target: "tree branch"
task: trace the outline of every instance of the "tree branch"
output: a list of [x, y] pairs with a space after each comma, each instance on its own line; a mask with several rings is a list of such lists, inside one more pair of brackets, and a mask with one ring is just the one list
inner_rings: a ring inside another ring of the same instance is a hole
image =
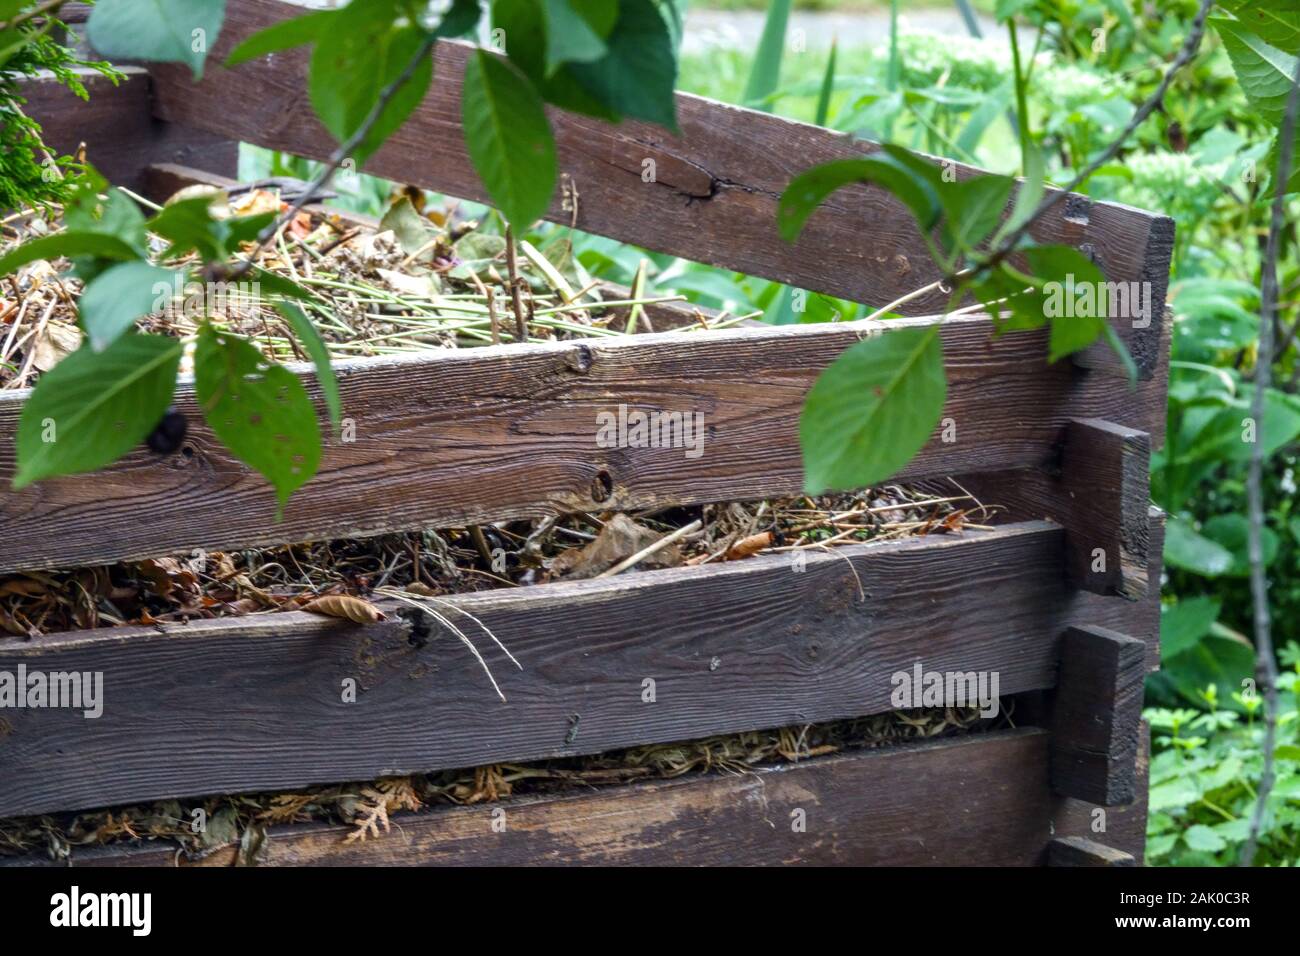
[[1291, 171], [1300, 100], [1300, 61], [1298, 57], [1280, 133], [1279, 156], [1268, 241], [1261, 264], [1261, 322], [1251, 412], [1255, 433], [1249, 463], [1247, 482], [1248, 550], [1256, 656], [1256, 680], [1262, 689], [1265, 703], [1265, 728], [1261, 779], [1246, 841], [1242, 849], [1241, 866], [1253, 864], [1268, 797], [1274, 784], [1274, 754], [1276, 737], [1278, 672], [1271, 635], [1270, 611], [1262, 547], [1262, 536], [1265, 518], [1262, 491], [1262, 474], [1265, 454], [1263, 424], [1265, 394], [1270, 384], [1274, 351], [1274, 328], [1279, 306], [1277, 268], [1284, 222], [1288, 178]]

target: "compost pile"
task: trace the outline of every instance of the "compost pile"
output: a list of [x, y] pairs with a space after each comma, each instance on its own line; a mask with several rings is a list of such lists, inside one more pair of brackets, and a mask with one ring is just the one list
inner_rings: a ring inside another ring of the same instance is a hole
[[[0, 857], [44, 852], [52, 860], [66, 860], [75, 848], [145, 840], [174, 840], [178, 855], [195, 861], [236, 843], [236, 864], [256, 865], [273, 837], [268, 828], [277, 824], [316, 822], [341, 823], [351, 829], [341, 839], [346, 842], [381, 838], [400, 822], [389, 819], [396, 813], [429, 811], [446, 805], [469, 805], [707, 773], [745, 774], [783, 761], [792, 762], [840, 752], [885, 747], [913, 741], [992, 731], [1013, 725], [1014, 700], [1003, 699], [994, 718], [982, 718], [977, 707], [903, 710], [864, 718], [715, 737], [690, 742], [644, 746], [597, 755], [521, 764], [500, 764], [279, 793], [231, 795], [59, 815], [0, 820]], [[201, 810], [206, 827], [194, 832], [195, 810]]]
[[[506, 239], [476, 221], [457, 216], [459, 207], [420, 212], [408, 197], [401, 197], [373, 229], [325, 212], [300, 212], [256, 261], [261, 268], [294, 281], [318, 297], [305, 304], [334, 358], [383, 355], [517, 341], [520, 318], [531, 342], [596, 337], [655, 330], [646, 307], [684, 301], [683, 296], [645, 296], [643, 273], [630, 293], [591, 278], [574, 256], [571, 242], [557, 229], [541, 249], [519, 239], [516, 256], [507, 256]], [[26, 387], [82, 343], [75, 307], [82, 283], [41, 259], [0, 280], [0, 388]], [[205, 312], [229, 330], [245, 335], [269, 358], [279, 362], [306, 360], [278, 312], [257, 295], [231, 291], [220, 296], [206, 295], [202, 309], [187, 309], [184, 294], [172, 306], [139, 321], [141, 330], [184, 338], [195, 333]], [[212, 187], [189, 187], [171, 199], [193, 198], [196, 190], [211, 192], [218, 213], [247, 216], [287, 209], [275, 189], [252, 189], [232, 197]], [[25, 213], [0, 222], [0, 255], [31, 238], [58, 231], [59, 224]], [[698, 310], [694, 329], [726, 328], [752, 317]], [[200, 264], [192, 255], [170, 262], [197, 268]], [[154, 238], [159, 253], [166, 244]]]
[[[399, 592], [416, 596], [436, 596], [746, 559], [762, 553], [786, 553], [791, 561], [844, 544], [986, 528], [994, 508], [981, 504], [954, 484], [946, 495], [895, 483], [851, 494], [746, 503], [714, 504], [629, 513], [575, 514], [534, 520], [226, 552], [211, 552], [63, 571], [30, 571], [0, 577], [0, 630], [26, 639], [66, 630], [134, 624], [150, 626], [305, 608], [364, 621], [380, 617], [369, 599]], [[349, 605], [319, 600], [336, 596], [355, 598]]]

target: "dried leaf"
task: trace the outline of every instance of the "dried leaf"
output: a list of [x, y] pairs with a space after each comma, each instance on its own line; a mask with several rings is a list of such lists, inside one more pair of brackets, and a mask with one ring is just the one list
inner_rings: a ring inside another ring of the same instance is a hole
[[[634, 555], [664, 536], [640, 525], [622, 513], [613, 515], [593, 541], [584, 547], [571, 549], [561, 553], [550, 564], [551, 573], [572, 579], [591, 578]], [[670, 545], [643, 560], [641, 567], [658, 568], [675, 566], [681, 564], [681, 555], [676, 545]]]
[[771, 531], [764, 531], [743, 538], [731, 545], [725, 556], [726, 560], [737, 560], [751, 556], [771, 546], [773, 538]]
[[348, 595], [329, 595], [315, 599], [301, 609], [313, 613], [349, 620], [359, 624], [375, 623], [386, 619], [384, 613], [372, 603], [361, 598]]
[[82, 340], [82, 333], [72, 324], [56, 320], [52, 320], [46, 324], [37, 337], [34, 347], [33, 365], [38, 371], [47, 372], [65, 357], [78, 349]]

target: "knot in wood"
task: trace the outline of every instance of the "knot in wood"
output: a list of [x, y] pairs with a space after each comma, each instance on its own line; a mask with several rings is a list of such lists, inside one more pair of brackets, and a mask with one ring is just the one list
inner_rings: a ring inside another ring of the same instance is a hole
[[590, 370], [594, 362], [594, 353], [590, 346], [583, 344], [566, 354], [566, 364], [572, 371], [582, 374]]

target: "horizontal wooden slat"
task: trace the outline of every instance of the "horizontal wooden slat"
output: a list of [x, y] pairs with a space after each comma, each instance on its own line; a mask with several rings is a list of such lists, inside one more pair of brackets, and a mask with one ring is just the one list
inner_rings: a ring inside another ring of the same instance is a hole
[[[694, 776], [672, 781], [604, 789], [580, 795], [516, 799], [499, 804], [444, 808], [425, 813], [394, 815], [391, 832], [379, 839], [345, 843], [349, 828], [332, 824], [271, 827], [262, 865], [764, 865], [787, 864], [913, 866], [930, 865], [1032, 865], [1042, 863], [1050, 832], [1046, 763], [1047, 734], [1027, 728], [816, 759], [740, 775]], [[172, 865], [184, 862], [170, 844], [73, 850], [72, 863], [78, 866]], [[206, 867], [233, 864], [237, 847], [230, 845], [201, 860]], [[49, 860], [21, 857], [10, 866], [48, 866]]]
[[[869, 153], [875, 146], [825, 129], [684, 94], [678, 94], [679, 136], [638, 121], [616, 125], [559, 111], [551, 111], [562, 174], [579, 192], [576, 217], [558, 190], [547, 218], [616, 239], [880, 307], [941, 277], [905, 207], [878, 187], [841, 189], [813, 218], [795, 246], [783, 242], [776, 232], [775, 205], [792, 176], [817, 163]], [[312, 115], [306, 92], [306, 53], [287, 51], [227, 71], [218, 65], [236, 41], [301, 9], [275, 0], [243, 0], [232, 5], [203, 83], [194, 84], [185, 67], [159, 66], [157, 107], [160, 117], [194, 124], [240, 140], [318, 159], [326, 158], [336, 145]], [[1080, 246], [1096, 259], [1111, 282], [1149, 282], [1155, 311], [1144, 329], [1116, 319], [1116, 327], [1145, 372], [1156, 363], [1173, 235], [1172, 219], [1127, 207], [1074, 197], [1057, 205], [1035, 229], [1035, 239]], [[469, 199], [488, 199], [469, 162], [461, 134], [460, 84], [469, 46], [444, 41], [436, 50], [436, 76], [427, 100], [365, 167], [367, 172]], [[947, 298], [937, 290], [902, 307], [911, 314], [937, 313]], [[1117, 366], [1104, 347], [1094, 353], [1094, 365]], [[959, 179], [976, 174], [970, 167], [955, 166]]]
[[[89, 564], [202, 548], [226, 549], [428, 526], [451, 526], [596, 508], [629, 509], [672, 502], [725, 501], [797, 494], [803, 489], [798, 420], [806, 392], [820, 372], [859, 338], [928, 321], [914, 318], [884, 323], [854, 323], [629, 336], [581, 342], [515, 345], [339, 363], [344, 415], [352, 421], [355, 441], [329, 441], [318, 475], [291, 499], [279, 524], [270, 485], [230, 456], [203, 423], [189, 384], [179, 389], [176, 406], [190, 423], [183, 453], [161, 459], [143, 448], [96, 474], [50, 480], [0, 497], [0, 571]], [[908, 478], [1030, 467], [1049, 463], [1068, 419], [1095, 417], [1123, 423], [1146, 412], [1141, 398], [1102, 377], [1043, 363], [1044, 335], [1034, 331], [993, 340], [987, 319], [963, 318], [944, 323], [942, 334], [949, 384], [944, 416], [956, 426], [956, 441], [942, 441], [943, 421], [927, 446], [899, 475]], [[698, 458], [678, 448], [600, 447], [600, 413], [616, 415], [620, 407], [698, 413], [707, 431]], [[25, 392], [0, 393], [0, 482], [7, 486], [15, 470], [13, 438]]]
[[[103, 716], [87, 720], [79, 710], [8, 710], [11, 731], [0, 739], [0, 816], [193, 794], [286, 787], [511, 760], [528, 760], [896, 710], [893, 675], [920, 663], [927, 672], [997, 672], [1001, 695], [1054, 686], [1058, 635], [1068, 626], [1063, 533], [1049, 523], [1028, 523], [990, 532], [848, 547], [809, 555], [803, 573], [782, 553], [727, 564], [636, 573], [620, 578], [464, 595], [448, 599], [481, 619], [519, 659], [523, 671], [513, 668], [468, 619], [447, 611], [480, 646], [509, 701], [497, 700], [478, 664], [455, 638], [435, 626], [427, 644], [412, 643], [410, 628], [398, 619], [364, 627], [300, 612], [203, 621], [181, 627], [103, 629], [0, 641], [0, 669], [103, 673]], [[345, 680], [360, 687], [356, 703], [342, 703]]]
[[167, 162], [183, 163], [221, 174], [236, 174], [238, 143], [198, 126], [162, 122], [154, 118], [151, 103], [152, 79], [142, 67], [120, 67], [126, 77], [117, 85], [97, 72], [86, 68], [75, 71], [89, 92], [89, 101], [81, 99], [50, 75], [23, 80], [20, 89], [27, 102], [23, 109], [42, 125], [42, 137], [53, 153], [72, 155], [83, 142], [87, 146], [87, 159], [111, 182], [138, 191], [144, 188], [144, 170], [150, 163]]

